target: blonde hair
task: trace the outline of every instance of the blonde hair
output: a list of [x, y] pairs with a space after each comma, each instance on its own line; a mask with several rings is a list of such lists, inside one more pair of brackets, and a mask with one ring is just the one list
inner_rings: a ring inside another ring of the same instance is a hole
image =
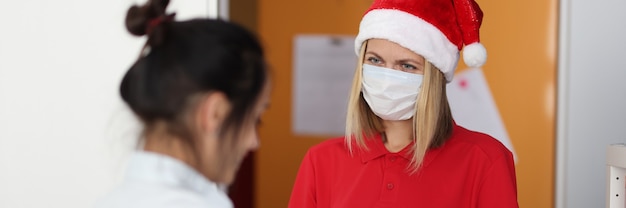
[[[441, 146], [450, 136], [454, 125], [446, 93], [446, 80], [443, 73], [428, 61], [426, 61], [424, 71], [424, 77], [416, 103], [416, 110], [413, 116], [413, 128], [414, 142], [411, 148], [412, 158], [408, 167], [411, 173], [417, 172], [422, 165], [426, 153], [429, 149]], [[345, 141], [348, 148], [352, 155], [354, 148], [352, 144], [354, 140], [359, 148], [368, 149], [365, 143], [365, 138], [371, 138], [374, 134], [383, 132], [384, 130], [381, 119], [373, 113], [364, 99], [362, 93], [362, 68], [364, 60], [364, 56], [367, 46], [367, 41], [365, 41], [360, 51], [356, 70], [355, 71], [348, 103], [346, 122]]]

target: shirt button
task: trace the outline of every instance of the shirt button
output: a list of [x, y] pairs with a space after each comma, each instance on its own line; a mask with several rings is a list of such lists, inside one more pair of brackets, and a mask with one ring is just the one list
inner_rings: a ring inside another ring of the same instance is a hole
[[396, 160], [396, 156], [392, 156], [388, 159], [392, 162], [394, 162]]
[[394, 184], [392, 183], [388, 183], [387, 185], [387, 189], [390, 190], [392, 190], [394, 188]]

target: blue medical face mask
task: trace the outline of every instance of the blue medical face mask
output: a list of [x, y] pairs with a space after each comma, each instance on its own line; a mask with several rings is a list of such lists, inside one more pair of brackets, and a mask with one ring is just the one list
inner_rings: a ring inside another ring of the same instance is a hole
[[410, 73], [401, 71], [367, 64], [363, 64], [362, 83], [362, 90], [364, 98], [374, 113], [384, 120], [406, 120], [411, 118], [415, 112], [415, 106], [420, 87], [423, 79], [423, 75]]

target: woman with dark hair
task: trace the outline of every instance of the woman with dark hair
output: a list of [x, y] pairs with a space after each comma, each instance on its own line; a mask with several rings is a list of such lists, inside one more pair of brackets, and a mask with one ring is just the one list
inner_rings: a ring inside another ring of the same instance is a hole
[[124, 182], [99, 203], [97, 207], [233, 207], [232, 203], [222, 189], [232, 183], [241, 162], [247, 153], [258, 147], [257, 125], [269, 101], [269, 80], [262, 48], [255, 36], [236, 24], [214, 19], [197, 19], [186, 21], [174, 21], [174, 15], [165, 13], [169, 0], [151, 0], [142, 6], [131, 6], [126, 17], [126, 27], [131, 34], [139, 36], [147, 35], [148, 39], [140, 57], [124, 76], [120, 88], [121, 97], [143, 124], [142, 148], [132, 155]]

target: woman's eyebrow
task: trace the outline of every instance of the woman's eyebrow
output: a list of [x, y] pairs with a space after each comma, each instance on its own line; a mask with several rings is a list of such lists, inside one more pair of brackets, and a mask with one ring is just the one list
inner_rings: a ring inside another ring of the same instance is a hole
[[375, 56], [380, 57], [378, 54], [372, 51], [368, 51], [367, 53], [366, 51], [366, 54], [370, 54]]
[[414, 59], [407, 58], [409, 59], [402, 59], [395, 61], [398, 63], [402, 63], [413, 62], [417, 64], [421, 64], [419, 65], [423, 64], [423, 61], [419, 61]]

